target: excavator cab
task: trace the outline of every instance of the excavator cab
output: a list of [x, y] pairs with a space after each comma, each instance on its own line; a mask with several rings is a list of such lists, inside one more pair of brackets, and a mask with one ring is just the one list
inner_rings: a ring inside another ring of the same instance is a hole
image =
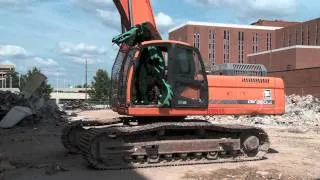
[[[199, 50], [184, 43], [172, 41], [146, 41], [134, 47], [131, 47], [122, 45], [120, 49], [112, 72], [113, 88], [113, 109], [132, 107], [147, 107], [180, 108], [184, 107], [205, 108], [208, 106], [208, 83], [204, 65]], [[118, 62], [124, 61], [119, 65]]]

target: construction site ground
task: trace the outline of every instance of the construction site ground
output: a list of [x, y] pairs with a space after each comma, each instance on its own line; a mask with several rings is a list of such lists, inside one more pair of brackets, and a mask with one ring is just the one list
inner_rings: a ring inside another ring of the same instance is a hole
[[[90, 169], [86, 164], [81, 155], [69, 154], [60, 142], [60, 137], [62, 126], [47, 125], [43, 123], [33, 127], [18, 127], [9, 130], [3, 129], [0, 130], [0, 158], [8, 159], [0, 164], [0, 180], [53, 180], [57, 179], [80, 180], [123, 179], [153, 179], [157, 180], [176, 179], [195, 179], [199, 180], [214, 179], [315, 179], [320, 178], [320, 127], [312, 127], [304, 129], [300, 127], [291, 126], [259, 125], [268, 132], [271, 142], [271, 148], [266, 160], [251, 162], [212, 164], [202, 165], [171, 167], [165, 167], [138, 169], [101, 171]], [[100, 110], [98, 111], [84, 111], [78, 113], [78, 117], [87, 117], [102, 120], [110, 119], [118, 115], [108, 110]], [[7, 164], [12, 165], [11, 170], [5, 170], [1, 171]], [[232, 123], [231, 120], [226, 123]]]

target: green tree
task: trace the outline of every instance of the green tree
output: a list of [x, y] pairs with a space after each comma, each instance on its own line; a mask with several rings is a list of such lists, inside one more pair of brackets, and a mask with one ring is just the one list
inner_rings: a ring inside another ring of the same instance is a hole
[[106, 70], [98, 69], [94, 77], [93, 76], [93, 81], [90, 83], [92, 84], [91, 87], [88, 92], [90, 96], [90, 99], [94, 101], [105, 101], [109, 102], [111, 95], [111, 80]]
[[[50, 95], [53, 90], [52, 86], [46, 81], [40, 86], [39, 90], [41, 98], [42, 97], [46, 99], [50, 99]], [[32, 75], [39, 73], [41, 73], [40, 69], [39, 69], [35, 67], [34, 66], [31, 70], [27, 70], [29, 71], [25, 74], [21, 76], [21, 89], [23, 89], [23, 88], [30, 79], [31, 79]]]

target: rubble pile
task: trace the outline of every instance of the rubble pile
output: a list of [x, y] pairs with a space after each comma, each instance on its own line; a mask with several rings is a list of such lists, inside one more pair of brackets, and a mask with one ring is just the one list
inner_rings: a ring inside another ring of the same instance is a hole
[[244, 124], [248, 124], [253, 125], [251, 124], [273, 125], [296, 126], [320, 126], [320, 99], [316, 98], [311, 95], [304, 96], [302, 97], [298, 95], [291, 95], [286, 97], [286, 101], [285, 114], [281, 115], [256, 115], [234, 116], [208, 116], [202, 117], [202, 119], [211, 121], [215, 123], [228, 123], [230, 122]]
[[0, 91], [0, 119], [1, 119], [6, 115], [8, 111], [15, 106], [20, 105], [18, 106], [23, 106], [27, 105], [27, 102], [23, 99], [17, 94], [12, 93], [8, 91]]
[[64, 121], [63, 114], [64, 116], [64, 112], [59, 109], [55, 102], [50, 100], [46, 100], [40, 97], [36, 97], [36, 95], [34, 95], [30, 98], [29, 99], [25, 99], [23, 95], [19, 94], [12, 93], [8, 91], [0, 91], [0, 122], [3, 120], [8, 113], [14, 109], [16, 109], [17, 110], [13, 112], [24, 110], [30, 111], [30, 113], [26, 113], [25, 117], [23, 117], [23, 121], [20, 124], [24, 125], [29, 124], [37, 124], [40, 122], [50, 122], [54, 123], [62, 121]]
[[46, 78], [43, 74], [39, 73], [32, 76], [23, 89], [21, 93], [17, 94], [6, 91], [7, 92], [0, 91], [0, 128], [11, 128], [18, 124], [31, 124], [31, 125], [46, 121], [47, 123], [52, 122], [57, 125], [58, 122], [64, 122], [65, 120], [63, 117], [64, 112], [59, 109], [55, 102], [46, 99], [42, 97], [39, 88], [46, 79]]

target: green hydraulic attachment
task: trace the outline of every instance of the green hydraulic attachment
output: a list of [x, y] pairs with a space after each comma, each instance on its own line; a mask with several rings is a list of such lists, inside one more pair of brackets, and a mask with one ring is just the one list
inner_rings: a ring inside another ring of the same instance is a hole
[[157, 104], [159, 105], [166, 106], [170, 106], [172, 97], [173, 97], [173, 92], [171, 87], [166, 81], [164, 76], [165, 72], [165, 63], [161, 53], [155, 46], [150, 46], [143, 50], [141, 58], [141, 62], [139, 62], [140, 66], [136, 69], [136, 72], [135, 77], [137, 77], [138, 83], [138, 98], [141, 102], [139, 103], [145, 104], [149, 104], [148, 92], [150, 91], [150, 85], [148, 81], [148, 77], [153, 77], [154, 81], [155, 82], [151, 82], [151, 85], [159, 85], [161, 94], [157, 97], [158, 101]]
[[133, 27], [128, 31], [117, 36], [112, 39], [112, 42], [118, 45], [124, 43], [130, 46], [135, 46], [135, 45], [144, 41], [153, 40], [157, 40], [161, 39], [160, 35], [159, 34], [156, 30], [150, 23], [146, 22], [141, 24], [140, 24]]

